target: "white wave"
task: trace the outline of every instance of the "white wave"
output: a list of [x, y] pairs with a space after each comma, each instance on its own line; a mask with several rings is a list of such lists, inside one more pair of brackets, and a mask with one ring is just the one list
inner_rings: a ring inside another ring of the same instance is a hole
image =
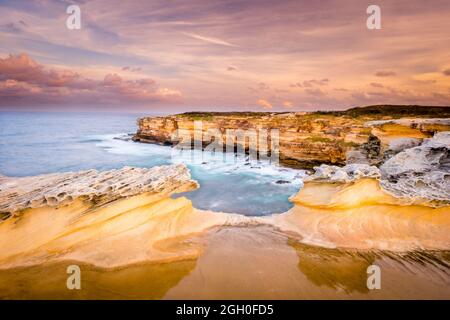
[[121, 134], [112, 134], [91, 136], [91, 138], [100, 140], [95, 145], [110, 153], [122, 155], [128, 155], [144, 157], [147, 156], [161, 156], [167, 159], [170, 164], [184, 163], [192, 167], [200, 168], [212, 174], [224, 175], [235, 174], [249, 174], [267, 178], [273, 180], [282, 180], [297, 185], [301, 185], [303, 179], [306, 175], [306, 171], [283, 167], [273, 164], [266, 160], [260, 160], [258, 161], [250, 159], [246, 156], [232, 154], [204, 152], [197, 150], [186, 150], [180, 151], [168, 146], [163, 146], [155, 144], [150, 144], [136, 143], [132, 141], [126, 141], [121, 137], [128, 137], [127, 133]]
[[101, 135], [89, 136], [92, 138], [97, 139], [101, 142], [96, 143], [95, 145], [100, 148], [105, 149], [107, 152], [120, 155], [124, 155], [141, 156], [141, 157], [159, 155], [166, 156], [166, 157], [170, 156], [170, 150], [166, 147], [154, 144], [142, 144], [123, 140], [122, 137], [127, 136], [127, 133], [120, 134], [113, 134]]

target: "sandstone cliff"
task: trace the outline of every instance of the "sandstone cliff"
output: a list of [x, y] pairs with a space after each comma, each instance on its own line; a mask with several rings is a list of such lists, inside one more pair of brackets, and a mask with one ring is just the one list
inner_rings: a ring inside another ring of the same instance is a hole
[[[227, 140], [226, 134], [227, 130], [268, 130], [277, 129], [279, 133], [279, 154], [281, 164], [289, 166], [304, 167], [311, 167], [322, 163], [342, 165], [348, 163], [360, 163], [379, 164], [389, 157], [419, 141], [432, 136], [435, 132], [444, 131], [450, 131], [450, 119], [430, 119], [430, 117], [442, 118], [446, 117], [450, 118], [450, 108], [431, 108], [413, 107], [409, 108], [387, 106], [389, 107], [372, 107], [351, 109], [343, 112], [287, 113], [239, 112], [220, 113], [216, 112], [203, 113], [196, 112], [160, 117], [145, 117], [138, 120], [138, 131], [132, 140], [140, 142], [160, 143], [167, 145], [175, 144], [186, 137], [193, 141], [197, 137], [202, 136], [204, 146], [210, 142], [211, 132], [220, 134], [223, 145]], [[429, 118], [425, 122], [409, 121], [385, 122], [403, 116], [412, 116]], [[201, 121], [202, 125], [200, 135], [194, 131], [194, 125], [196, 121]], [[248, 150], [248, 142], [244, 141], [244, 149]]]

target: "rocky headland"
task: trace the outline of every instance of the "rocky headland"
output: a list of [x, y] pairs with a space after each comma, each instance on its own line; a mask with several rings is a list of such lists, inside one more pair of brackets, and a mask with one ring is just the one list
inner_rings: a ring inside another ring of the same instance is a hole
[[[279, 156], [281, 165], [304, 168], [310, 168], [322, 164], [344, 165], [350, 163], [380, 164], [388, 157], [401, 151], [405, 148], [418, 145], [423, 139], [431, 137], [437, 132], [450, 131], [450, 107], [390, 106], [369, 106], [371, 107], [355, 108], [339, 112], [318, 112], [306, 113], [288, 112], [280, 113], [258, 112], [195, 112], [159, 117], [146, 117], [138, 119], [138, 130], [133, 139], [134, 141], [172, 145], [187, 137], [191, 142], [201, 135], [203, 145], [207, 145], [212, 132], [220, 134], [220, 138], [225, 146], [227, 141], [226, 130], [266, 130], [277, 129], [279, 133]], [[195, 121], [202, 121], [201, 134], [194, 132]], [[249, 151], [245, 140], [243, 148]]]

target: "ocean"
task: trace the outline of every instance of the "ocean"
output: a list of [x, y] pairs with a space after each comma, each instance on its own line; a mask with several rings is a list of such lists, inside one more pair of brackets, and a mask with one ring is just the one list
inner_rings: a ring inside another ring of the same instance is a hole
[[186, 156], [174, 155], [172, 147], [132, 142], [129, 138], [137, 129], [136, 119], [150, 114], [109, 113], [91, 112], [78, 113], [66, 112], [0, 112], [0, 174], [7, 176], [27, 176], [59, 172], [76, 171], [92, 169], [109, 170], [125, 166], [148, 167], [184, 162], [189, 167], [192, 177], [200, 183], [200, 188], [194, 191], [182, 194], [192, 200], [194, 207], [201, 209], [237, 213], [253, 216], [258, 216], [284, 212], [293, 206], [287, 199], [301, 188], [304, 171], [281, 167], [263, 162], [256, 165], [236, 160], [204, 154], [204, 161], [192, 163]]

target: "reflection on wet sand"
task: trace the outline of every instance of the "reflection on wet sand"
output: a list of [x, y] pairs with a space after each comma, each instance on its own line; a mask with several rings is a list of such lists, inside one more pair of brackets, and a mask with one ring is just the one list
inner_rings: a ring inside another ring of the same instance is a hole
[[[203, 246], [197, 237], [177, 237], [155, 244], [158, 250], [169, 253], [178, 254], [183, 254], [184, 259], [168, 260], [160, 262], [150, 262], [109, 269], [100, 268], [92, 265], [73, 261], [65, 261], [48, 264], [43, 264], [31, 267], [22, 267], [10, 269], [0, 270], [0, 299], [162, 299], [169, 289], [175, 286], [195, 268], [198, 256], [203, 250]], [[79, 265], [81, 272], [81, 290], [68, 290], [66, 284], [67, 276], [67, 267], [73, 264]], [[190, 256], [185, 254], [191, 252]]]
[[325, 286], [335, 290], [343, 290], [348, 293], [355, 291], [362, 293], [369, 293], [366, 283], [367, 279], [367, 268], [374, 263], [375, 258], [373, 254], [368, 253], [364, 254], [351, 253], [337, 249], [331, 249], [306, 245], [293, 240], [289, 238], [288, 244], [296, 250], [298, 258], [298, 268], [311, 282], [320, 287]]
[[[28, 267], [0, 270], [0, 299], [345, 299], [403, 299], [407, 298], [430, 299], [450, 299], [450, 255], [449, 251], [400, 253], [330, 249], [303, 244], [270, 226], [246, 226], [240, 227], [218, 227], [211, 229], [202, 236], [180, 238], [158, 244], [158, 250], [185, 252], [189, 247], [198, 249], [199, 256], [192, 256], [187, 259], [161, 263], [145, 263], [113, 269], [104, 269], [81, 263], [82, 290], [70, 290], [66, 289], [67, 266], [76, 262], [67, 261]], [[380, 265], [382, 272], [381, 290], [367, 290], [367, 267], [372, 264]]]
[[[357, 251], [330, 249], [303, 244], [267, 226], [241, 228], [237, 227], [219, 228], [210, 231], [207, 240], [207, 247], [203, 255], [199, 258], [195, 269], [176, 286], [169, 290], [165, 298], [202, 299], [408, 299], [450, 299], [450, 259], [449, 252], [416, 252], [404, 254], [385, 252]], [[366, 285], [367, 281], [367, 267], [372, 264], [380, 265], [382, 272], [382, 290], [368, 290]]]
[[[450, 298], [450, 291], [446, 288], [450, 283], [450, 252], [446, 251], [398, 253], [383, 251], [364, 251], [331, 249], [306, 245], [290, 239], [288, 243], [296, 250], [299, 259], [298, 268], [308, 279], [318, 286], [324, 286], [339, 291], [343, 291], [349, 294], [353, 292], [366, 293], [375, 293], [384, 298], [393, 297], [395, 293], [399, 294], [396, 298], [405, 298], [412, 292], [402, 292], [401, 277], [411, 282], [409, 287], [414, 288], [413, 283], [428, 283], [420, 288], [421, 292], [417, 296], [412, 294], [411, 298], [433, 296], [433, 293], [422, 291], [434, 288], [446, 293], [443, 297]], [[381, 266], [383, 282], [382, 290], [378, 292], [369, 290], [366, 285], [368, 275], [367, 268], [371, 265]], [[440, 288], [439, 283], [444, 285]]]
[[60, 262], [56, 264], [5, 270], [0, 270], [0, 299], [161, 299], [171, 287], [175, 286], [179, 281], [193, 270], [195, 266], [195, 259], [168, 263], [152, 263], [111, 270], [100, 269], [89, 265], [80, 265], [81, 271], [81, 290], [67, 290], [66, 283], [67, 276], [66, 267], [77, 262]]

